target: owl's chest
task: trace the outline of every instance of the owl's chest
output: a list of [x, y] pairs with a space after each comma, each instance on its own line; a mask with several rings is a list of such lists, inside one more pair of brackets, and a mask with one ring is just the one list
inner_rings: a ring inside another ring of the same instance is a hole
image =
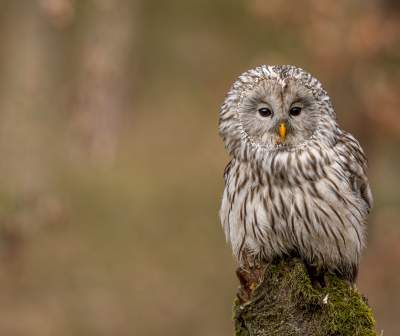
[[295, 176], [288, 180], [285, 175], [279, 174], [275, 175], [265, 174], [248, 169], [247, 171], [238, 172], [234, 178], [228, 179], [227, 193], [230, 209], [230, 222], [235, 221], [237, 226], [249, 223], [254, 223], [274, 229], [288, 225], [292, 222], [315, 222], [326, 218], [328, 213], [333, 219], [336, 212], [344, 213], [343, 205], [347, 200], [351, 201], [352, 195], [347, 182], [339, 178], [328, 169], [325, 170], [323, 175], [310, 178], [309, 175], [303, 176]]

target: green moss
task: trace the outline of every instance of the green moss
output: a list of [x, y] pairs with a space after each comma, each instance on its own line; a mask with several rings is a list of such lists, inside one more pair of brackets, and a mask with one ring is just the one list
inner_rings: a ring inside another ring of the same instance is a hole
[[[327, 292], [330, 297], [330, 307], [328, 311], [327, 318], [324, 322], [332, 333], [339, 333], [347, 335], [376, 335], [374, 328], [375, 322], [370, 309], [361, 295], [353, 288], [349, 288], [345, 282], [338, 279], [330, 275], [329, 279], [330, 285]], [[355, 320], [357, 323], [353, 324]]]
[[324, 288], [316, 289], [312, 285], [302, 262], [298, 260], [288, 260], [267, 266], [264, 275], [264, 279], [253, 292], [249, 301], [241, 304], [237, 299], [234, 305], [235, 332], [237, 336], [262, 335], [279, 335], [292, 336], [296, 335], [345, 336], [371, 336], [376, 335], [375, 328], [375, 323], [370, 309], [363, 298], [356, 289], [349, 286], [347, 282], [332, 275], [327, 276], [327, 283]]

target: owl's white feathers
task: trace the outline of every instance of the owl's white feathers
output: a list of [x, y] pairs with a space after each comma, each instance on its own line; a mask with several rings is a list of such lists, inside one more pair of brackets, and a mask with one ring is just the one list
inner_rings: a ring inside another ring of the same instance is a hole
[[[372, 204], [372, 198], [366, 174], [366, 158], [357, 140], [351, 135], [338, 128], [334, 111], [329, 97], [319, 81], [301, 69], [293, 66], [262, 66], [245, 73], [234, 83], [221, 108], [219, 130], [228, 151], [232, 158], [225, 171], [225, 186], [220, 213], [221, 222], [234, 254], [242, 264], [244, 254], [269, 260], [287, 254], [296, 253], [308, 263], [336, 271], [353, 282], [357, 272], [360, 255], [365, 243], [365, 221]], [[283, 144], [274, 142], [274, 126], [278, 120], [285, 120], [290, 126], [287, 143]], [[268, 105], [275, 114], [265, 121], [257, 116], [257, 109], [251, 107], [257, 105], [257, 99]], [[286, 114], [293, 101], [301, 101], [304, 111], [300, 119]], [[270, 131], [270, 136], [264, 136]]]

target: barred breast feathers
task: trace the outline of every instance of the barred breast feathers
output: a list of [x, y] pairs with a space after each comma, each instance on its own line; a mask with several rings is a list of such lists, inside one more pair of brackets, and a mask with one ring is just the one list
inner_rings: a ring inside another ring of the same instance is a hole
[[[220, 214], [226, 237], [240, 263], [242, 262], [242, 252], [246, 250], [255, 255], [261, 255], [267, 258], [297, 249], [310, 262], [317, 260], [330, 266], [343, 265], [349, 274], [353, 274], [365, 241], [364, 222], [369, 206], [359, 202], [346, 187], [361, 168], [350, 167], [349, 158], [352, 154], [344, 152], [339, 143], [333, 149], [329, 149], [334, 155], [329, 155], [318, 147], [288, 153], [278, 152], [263, 161], [261, 167], [257, 161], [244, 162], [233, 158], [225, 170], [225, 187]], [[321, 242], [314, 242], [317, 238]]]

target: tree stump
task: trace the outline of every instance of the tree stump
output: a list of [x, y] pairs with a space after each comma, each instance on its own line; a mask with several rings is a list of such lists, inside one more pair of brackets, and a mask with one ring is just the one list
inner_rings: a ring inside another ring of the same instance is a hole
[[365, 299], [357, 290], [346, 281], [332, 274], [325, 274], [324, 286], [313, 286], [303, 262], [296, 258], [291, 258], [238, 270], [238, 276], [241, 283], [234, 306], [235, 335], [240, 336], [312, 336], [376, 336], [375, 323], [372, 313]]

